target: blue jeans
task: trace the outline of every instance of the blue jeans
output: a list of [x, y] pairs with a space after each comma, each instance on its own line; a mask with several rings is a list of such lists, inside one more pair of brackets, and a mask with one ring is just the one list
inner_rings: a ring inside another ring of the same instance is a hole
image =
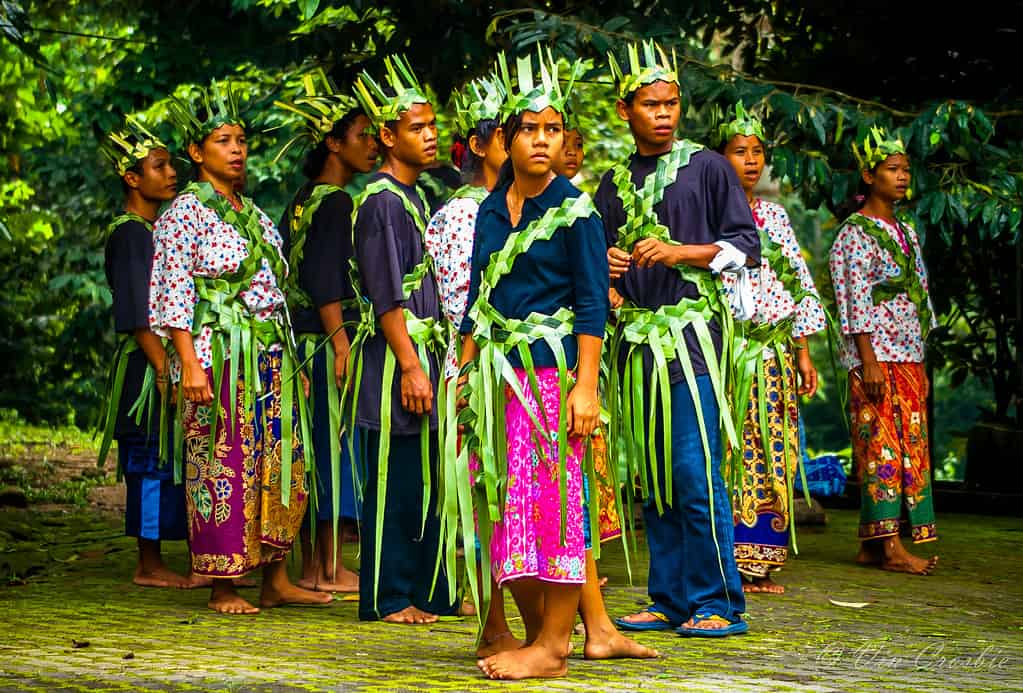
[[[670, 496], [665, 492], [663, 474], [659, 475], [662, 491], [663, 515], [659, 515], [653, 497], [647, 499], [643, 512], [650, 555], [648, 590], [654, 609], [662, 613], [676, 626], [696, 615], [706, 616], [717, 614], [735, 623], [746, 608], [741, 581], [734, 558], [732, 510], [721, 472], [721, 445], [719, 429], [719, 411], [708, 375], [696, 377], [699, 396], [711, 452], [711, 479], [714, 509], [713, 518], [710, 510], [706, 460], [692, 398], [687, 384], [683, 382], [671, 386], [672, 487]], [[658, 415], [657, 445], [659, 465], [663, 457], [662, 424]]]

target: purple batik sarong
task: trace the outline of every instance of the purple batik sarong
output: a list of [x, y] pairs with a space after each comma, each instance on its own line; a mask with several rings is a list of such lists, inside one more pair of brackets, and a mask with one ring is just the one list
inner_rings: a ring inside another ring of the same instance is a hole
[[[193, 572], [200, 575], [222, 578], [237, 577], [286, 555], [299, 529], [307, 504], [307, 494], [302, 446], [297, 424], [293, 434], [294, 446], [290, 483], [290, 503], [286, 508], [281, 501], [281, 457], [280, 350], [271, 350], [259, 354], [260, 394], [250, 411], [245, 410], [244, 384], [241, 378], [234, 384], [224, 378], [219, 399], [221, 409], [213, 459], [209, 455], [209, 427], [213, 407], [186, 402], [183, 414], [186, 498]], [[228, 411], [231, 386], [236, 387], [236, 425], [232, 427]], [[297, 411], [291, 420], [298, 422]], [[211, 369], [206, 371], [213, 383]], [[230, 372], [225, 362], [224, 373]]]

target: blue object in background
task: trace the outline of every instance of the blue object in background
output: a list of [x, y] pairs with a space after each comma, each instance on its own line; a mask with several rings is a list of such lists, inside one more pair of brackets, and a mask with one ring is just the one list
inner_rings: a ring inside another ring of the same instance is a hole
[[[800, 449], [809, 493], [813, 496], [821, 497], [836, 496], [844, 494], [847, 477], [840, 456], [833, 454], [824, 454], [810, 459], [806, 451], [805, 430], [801, 414], [798, 423]], [[803, 493], [802, 477], [798, 472], [795, 476], [794, 490], [798, 493]]]

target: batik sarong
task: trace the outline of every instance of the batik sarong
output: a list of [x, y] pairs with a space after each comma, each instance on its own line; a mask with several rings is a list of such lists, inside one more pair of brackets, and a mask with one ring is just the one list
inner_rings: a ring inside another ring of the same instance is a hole
[[899, 534], [904, 510], [913, 541], [917, 543], [936, 540], [927, 431], [925, 371], [922, 363], [894, 362], [880, 362], [885, 378], [884, 398], [878, 403], [867, 398], [859, 371], [850, 373], [850, 415], [852, 423], [852, 444], [855, 467], [861, 486], [861, 516], [859, 528], [859, 539], [875, 539]]
[[[764, 361], [765, 387], [761, 393], [757, 378], [753, 378], [752, 391], [742, 431], [742, 483], [733, 490], [732, 504], [735, 529], [735, 558], [740, 573], [749, 578], [762, 578], [783, 565], [787, 557], [791, 517], [788, 481], [795, 478], [799, 452], [795, 373], [790, 354], [785, 354], [780, 366], [776, 357]], [[766, 406], [769, 440], [762, 440], [759, 407], [762, 398]], [[786, 446], [788, 450], [788, 471], [786, 475]]]
[[[585, 547], [583, 529], [582, 462], [586, 441], [574, 438], [570, 440], [566, 461], [565, 539], [561, 541], [561, 494], [557, 444], [552, 445], [536, 432], [529, 415], [517, 397], [510, 393], [505, 411], [508, 449], [507, 493], [501, 521], [494, 523], [491, 544], [492, 574], [499, 585], [511, 580], [530, 577], [550, 582], [581, 584], [585, 581]], [[525, 396], [525, 401], [542, 425], [546, 425], [552, 439], [557, 443], [557, 423], [560, 409], [558, 369], [554, 368], [535, 368], [543, 407], [536, 404], [526, 371], [514, 369]], [[544, 453], [537, 449], [542, 444]]]
[[[618, 513], [616, 498], [617, 489], [608, 463], [606, 437], [601, 433], [590, 437], [590, 444], [596, 481], [597, 492], [595, 500], [598, 504], [598, 542], [603, 543], [620, 537], [622, 532], [621, 519]], [[588, 504], [593, 501], [588, 478], [584, 473], [583, 479], [584, 487], [584, 531], [587, 549], [592, 548], [589, 508]]]
[[[213, 460], [209, 455], [209, 423], [213, 407], [186, 402], [183, 413], [186, 497], [193, 568], [195, 574], [222, 578], [237, 577], [266, 564], [284, 558], [299, 529], [308, 501], [297, 410], [292, 416], [295, 446], [290, 477], [291, 492], [289, 507], [281, 503], [282, 468], [281, 461], [281, 404], [278, 396], [281, 390], [281, 351], [274, 350], [259, 354], [259, 375], [261, 386], [252, 411], [246, 411], [243, 379], [233, 383], [225, 376], [219, 398], [221, 408]], [[236, 425], [232, 427], [229, 413], [230, 387], [236, 387]], [[212, 379], [211, 369], [206, 373]]]

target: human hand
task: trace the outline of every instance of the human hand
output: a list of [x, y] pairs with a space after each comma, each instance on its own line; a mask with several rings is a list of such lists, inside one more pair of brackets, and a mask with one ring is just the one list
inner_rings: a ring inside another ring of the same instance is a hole
[[860, 375], [864, 385], [864, 389], [868, 397], [873, 401], [880, 403], [884, 399], [885, 389], [885, 382], [884, 373], [879, 364], [875, 361], [868, 361], [863, 364], [860, 370]]
[[183, 363], [182, 368], [181, 385], [186, 400], [201, 404], [210, 404], [213, 400], [213, 394], [211, 385], [206, 372], [201, 366], [197, 360]]
[[403, 409], [419, 415], [429, 414], [432, 410], [433, 390], [432, 383], [420, 364], [416, 363], [412, 368], [402, 370], [400, 385]]
[[800, 384], [797, 390], [799, 395], [811, 398], [815, 395], [818, 387], [818, 374], [810, 356], [808, 349], [804, 348], [797, 351], [797, 368], [800, 378]]
[[616, 309], [622, 306], [624, 302], [624, 298], [618, 293], [616, 289], [612, 287], [609, 290], [609, 301], [612, 308]]
[[569, 393], [566, 403], [567, 426], [570, 437], [582, 438], [591, 435], [598, 425], [600, 412], [599, 400], [596, 388], [581, 386], [577, 383]]
[[632, 257], [628, 252], [616, 247], [610, 247], [607, 252], [610, 278], [613, 280], [621, 277], [628, 271], [631, 263]]
[[636, 243], [633, 249], [632, 258], [638, 266], [648, 268], [658, 264], [662, 264], [670, 268], [679, 264], [678, 251], [680, 246], [672, 245], [654, 238], [645, 238]]

